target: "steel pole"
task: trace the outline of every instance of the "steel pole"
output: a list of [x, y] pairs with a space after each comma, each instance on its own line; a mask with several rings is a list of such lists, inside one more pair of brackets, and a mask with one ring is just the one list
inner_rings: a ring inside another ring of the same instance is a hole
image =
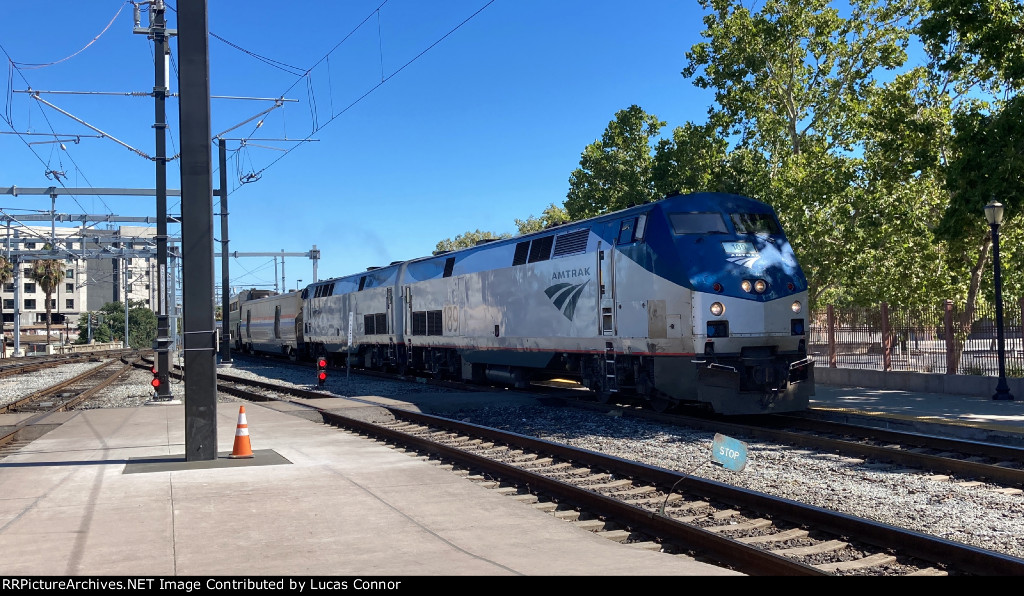
[[1003, 307], [1001, 285], [1001, 271], [999, 247], [999, 223], [991, 224], [993, 248], [994, 279], [995, 283], [998, 362], [998, 370], [999, 376], [996, 391], [992, 396], [992, 400], [1013, 400], [1014, 396], [1010, 393], [1005, 373], [1005, 350], [1003, 320]]
[[218, 139], [218, 146], [219, 151], [220, 203], [221, 253], [222, 259], [221, 265], [222, 289], [222, 307], [221, 324], [222, 330], [220, 340], [220, 356], [222, 364], [230, 364], [231, 360], [229, 319], [230, 309], [229, 265], [228, 208], [227, 201], [226, 144], [225, 139]]
[[162, 401], [170, 401], [172, 397], [169, 372], [170, 365], [169, 348], [169, 329], [167, 307], [167, 285], [164, 276], [167, 265], [167, 188], [166, 159], [166, 97], [168, 93], [167, 82], [166, 60], [168, 55], [166, 33], [165, 6], [163, 0], [157, 0], [152, 4], [153, 18], [152, 32], [155, 48], [155, 75], [154, 80], [156, 149], [154, 158], [156, 165], [156, 199], [157, 233], [156, 237], [157, 253], [157, 347], [156, 351], [158, 378], [159, 382], [156, 399]]
[[216, 360], [215, 327], [211, 298], [214, 294], [212, 198], [212, 171], [208, 13], [207, 0], [192, 0], [178, 4], [178, 14], [181, 163], [184, 330], [185, 390], [185, 456], [187, 461], [211, 461], [217, 459], [216, 380]]

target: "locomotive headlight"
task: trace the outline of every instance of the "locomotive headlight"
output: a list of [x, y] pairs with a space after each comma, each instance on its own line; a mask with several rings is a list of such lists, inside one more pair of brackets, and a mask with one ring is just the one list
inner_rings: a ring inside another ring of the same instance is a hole
[[791, 306], [792, 312], [796, 313], [800, 313], [802, 309], [802, 304], [798, 301], [794, 301]]
[[767, 283], [763, 280], [755, 280], [754, 287], [755, 292], [759, 293], [763, 293], [767, 288]]
[[710, 311], [714, 317], [720, 316], [724, 313], [725, 309], [724, 305], [719, 302], [713, 302], [710, 307]]
[[752, 288], [752, 283], [748, 280], [743, 280], [741, 283], [741, 289], [746, 292], [750, 292]]

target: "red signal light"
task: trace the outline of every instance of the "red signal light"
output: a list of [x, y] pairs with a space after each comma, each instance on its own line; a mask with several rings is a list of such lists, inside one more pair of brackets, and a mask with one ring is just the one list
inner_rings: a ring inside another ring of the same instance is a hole
[[160, 385], [160, 380], [157, 378], [153, 378], [151, 382], [151, 384], [154, 388], [158, 388]]
[[326, 368], [327, 366], [327, 360], [323, 357], [319, 357], [317, 360], [317, 365], [318, 371], [317, 375], [318, 385], [323, 386], [326, 380], [327, 376]]

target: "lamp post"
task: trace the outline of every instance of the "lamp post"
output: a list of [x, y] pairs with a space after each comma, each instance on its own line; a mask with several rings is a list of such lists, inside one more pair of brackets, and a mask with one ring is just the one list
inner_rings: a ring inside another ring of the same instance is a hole
[[999, 377], [995, 393], [991, 396], [993, 400], [1013, 400], [1014, 396], [1010, 393], [1005, 374], [1005, 355], [1001, 283], [1001, 274], [999, 256], [999, 228], [1002, 222], [1004, 208], [1002, 204], [993, 200], [985, 206], [985, 216], [991, 228], [993, 247], [993, 258], [996, 304], [996, 318]]
[[302, 289], [302, 281], [301, 279], [297, 279], [296, 282], [296, 291], [298, 291]]

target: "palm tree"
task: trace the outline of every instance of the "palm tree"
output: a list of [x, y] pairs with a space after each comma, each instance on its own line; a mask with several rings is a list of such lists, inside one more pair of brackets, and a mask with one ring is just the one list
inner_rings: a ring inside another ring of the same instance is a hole
[[[4, 257], [0, 256], [0, 288], [10, 282], [13, 276], [13, 265], [9, 260]], [[3, 312], [3, 307], [2, 300], [0, 300], [0, 356], [6, 356], [6, 341], [4, 333]]]
[[[39, 284], [45, 295], [47, 345], [50, 345], [51, 317], [52, 311], [51, 298], [64, 278], [64, 261], [56, 259], [34, 261], [29, 277]], [[52, 245], [46, 244], [43, 250], [52, 250]]]

